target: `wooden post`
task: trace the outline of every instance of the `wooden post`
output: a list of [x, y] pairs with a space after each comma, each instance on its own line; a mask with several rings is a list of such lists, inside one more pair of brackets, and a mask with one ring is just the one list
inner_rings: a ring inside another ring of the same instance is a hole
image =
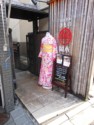
[[33, 21], [33, 33], [37, 33], [38, 31], [38, 20], [37, 19]]

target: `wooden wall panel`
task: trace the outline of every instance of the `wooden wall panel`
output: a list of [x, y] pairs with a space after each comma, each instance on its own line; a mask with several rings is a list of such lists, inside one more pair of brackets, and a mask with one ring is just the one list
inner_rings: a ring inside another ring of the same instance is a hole
[[51, 3], [50, 4], [50, 31], [52, 35], [56, 38], [58, 44], [58, 34], [61, 28], [66, 27], [70, 28], [72, 32], [73, 36], [71, 45], [69, 45], [70, 50], [70, 54], [72, 55], [72, 76], [72, 89], [74, 93], [80, 95], [84, 97], [86, 97], [87, 93], [86, 93], [90, 83], [89, 83], [90, 81], [88, 80], [89, 76], [90, 63], [94, 56], [90, 56], [92, 55], [93, 42], [94, 32], [94, 0], [56, 0]]

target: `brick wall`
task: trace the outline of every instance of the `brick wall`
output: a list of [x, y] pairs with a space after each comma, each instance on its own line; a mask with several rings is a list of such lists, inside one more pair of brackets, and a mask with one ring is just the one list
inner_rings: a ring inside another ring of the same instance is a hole
[[[2, 70], [1, 74], [2, 76], [3, 91], [4, 93], [5, 109], [8, 113], [9, 112], [14, 109], [14, 98], [13, 89], [12, 74], [11, 62], [10, 57], [10, 50], [8, 45], [8, 50], [7, 52], [3, 51], [3, 47], [5, 39], [4, 38], [4, 32], [2, 20], [1, 5], [0, 7], [0, 66]], [[2, 0], [3, 4], [4, 21], [5, 27], [6, 29], [6, 12], [4, 2], [4, 0]], [[8, 39], [7, 37], [7, 41], [8, 43]]]

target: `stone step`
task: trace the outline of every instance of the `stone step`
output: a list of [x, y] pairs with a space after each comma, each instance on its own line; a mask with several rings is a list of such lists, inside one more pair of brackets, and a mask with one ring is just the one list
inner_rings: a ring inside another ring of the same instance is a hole
[[88, 102], [81, 102], [78, 104], [76, 104], [68, 108], [66, 108], [66, 110], [61, 114], [53, 118], [52, 118], [49, 120], [41, 124], [44, 125], [56, 125], [54, 124], [59, 125], [68, 120], [72, 118], [76, 115], [85, 110], [89, 107], [90, 107], [91, 104], [90, 101], [86, 101]]
[[56, 125], [54, 124], [59, 125], [63, 122], [69, 119], [69, 117], [65, 114], [67, 113], [74, 110], [75, 109], [83, 104], [82, 100], [81, 102], [78, 103], [69, 107], [65, 108], [64, 109], [61, 114], [58, 115], [42, 123], [41, 125]]
[[82, 102], [81, 104], [69, 110], [65, 113], [68, 118], [71, 118], [82, 111], [88, 108], [91, 104], [88, 102]]

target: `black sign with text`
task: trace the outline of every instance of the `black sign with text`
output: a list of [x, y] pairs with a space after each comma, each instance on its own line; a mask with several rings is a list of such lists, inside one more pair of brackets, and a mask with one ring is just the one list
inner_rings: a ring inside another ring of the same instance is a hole
[[71, 60], [70, 56], [62, 55], [58, 54], [57, 56], [55, 68], [55, 80], [60, 81], [65, 83], [67, 79], [68, 75], [68, 70], [70, 66], [70, 60], [71, 62], [70, 58]]

